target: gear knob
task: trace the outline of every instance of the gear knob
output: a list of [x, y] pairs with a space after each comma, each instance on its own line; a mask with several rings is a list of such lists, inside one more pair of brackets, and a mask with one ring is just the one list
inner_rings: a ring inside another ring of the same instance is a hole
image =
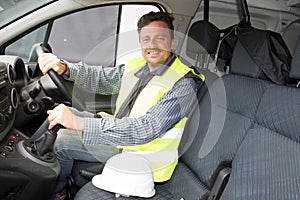
[[47, 154], [51, 155], [53, 152], [53, 146], [56, 139], [58, 130], [62, 127], [58, 125], [55, 126], [55, 127], [50, 130], [48, 130], [42, 135], [34, 141], [33, 142], [33, 149], [38, 156], [41, 157], [42, 157]]

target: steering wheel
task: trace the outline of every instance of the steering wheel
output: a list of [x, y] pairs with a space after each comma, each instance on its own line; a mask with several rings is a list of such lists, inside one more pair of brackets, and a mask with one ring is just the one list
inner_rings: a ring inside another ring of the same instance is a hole
[[[72, 102], [72, 100], [70, 92], [68, 92], [68, 90], [65, 85], [62, 77], [55, 72], [55, 71], [51, 69], [47, 73], [51, 79], [57, 87], [61, 93], [66, 99], [67, 101]], [[49, 50], [45, 47], [42, 45], [36, 47], [36, 51], [38, 56], [42, 53], [49, 53]]]
[[[47, 73], [58, 89], [68, 102], [69, 101], [72, 105], [72, 106], [80, 110], [85, 110], [85, 106], [83, 104], [76, 96], [72, 96], [72, 94], [67, 88], [64, 82], [64, 79], [53, 70], [52, 69], [47, 72]], [[42, 53], [48, 53], [50, 52], [46, 47], [41, 44], [42, 45], [40, 45], [36, 47], [36, 51], [38, 56]]]

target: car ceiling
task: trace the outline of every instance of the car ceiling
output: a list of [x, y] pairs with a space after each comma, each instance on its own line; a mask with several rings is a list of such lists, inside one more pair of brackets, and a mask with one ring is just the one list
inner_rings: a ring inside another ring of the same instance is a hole
[[[98, 5], [101, 3], [117, 3], [122, 2], [126, 3], [130, 2], [137, 3], [146, 3], [144, 2], [153, 3], [158, 3], [162, 5], [169, 11], [171, 11], [176, 14], [188, 16], [194, 16], [195, 12], [196, 12], [199, 5], [203, 0], [147, 0], [73, 0], [80, 4], [85, 6], [90, 5]], [[299, 14], [300, 4], [300, 0], [246, 0], [249, 7], [263, 8], [275, 10], [294, 12], [295, 14]], [[236, 4], [236, 2], [241, 0], [210, 0], [210, 2], [218, 2], [232, 4]]]

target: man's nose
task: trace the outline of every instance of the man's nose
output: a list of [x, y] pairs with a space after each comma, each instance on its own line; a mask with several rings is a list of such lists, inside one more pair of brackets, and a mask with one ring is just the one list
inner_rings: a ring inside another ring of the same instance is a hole
[[149, 41], [148, 46], [148, 48], [153, 48], [157, 47], [157, 42], [155, 38], [151, 38]]

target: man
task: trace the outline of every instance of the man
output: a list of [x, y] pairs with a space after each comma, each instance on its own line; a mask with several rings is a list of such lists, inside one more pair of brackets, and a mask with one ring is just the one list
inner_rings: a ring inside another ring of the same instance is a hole
[[66, 180], [71, 171], [74, 160], [81, 160], [93, 162], [97, 161], [105, 163], [110, 157], [122, 151], [129, 151], [133, 153], [139, 153], [149, 160], [152, 165], [155, 183], [169, 180], [177, 163], [178, 155], [177, 150], [188, 113], [191, 111], [191, 105], [195, 102], [196, 88], [205, 78], [201, 75], [195, 74], [193, 70], [182, 63], [172, 52], [174, 45], [174, 35], [173, 18], [170, 14], [161, 12], [150, 12], [139, 19], [138, 26], [139, 39], [143, 58], [133, 59], [125, 65], [110, 68], [96, 67], [90, 68], [84, 63], [75, 64], [69, 63], [61, 65], [61, 60], [51, 53], [44, 53], [39, 58], [39, 65], [44, 74], [53, 69], [91, 92], [106, 94], [118, 92], [118, 97], [114, 116], [103, 114], [98, 118], [93, 118], [93, 115], [82, 114], [61, 104], [48, 112], [49, 130], [58, 124], [64, 125], [65, 129], [61, 129], [58, 134], [54, 149], [61, 167], [61, 171], [57, 188], [58, 191], [66, 184]]

